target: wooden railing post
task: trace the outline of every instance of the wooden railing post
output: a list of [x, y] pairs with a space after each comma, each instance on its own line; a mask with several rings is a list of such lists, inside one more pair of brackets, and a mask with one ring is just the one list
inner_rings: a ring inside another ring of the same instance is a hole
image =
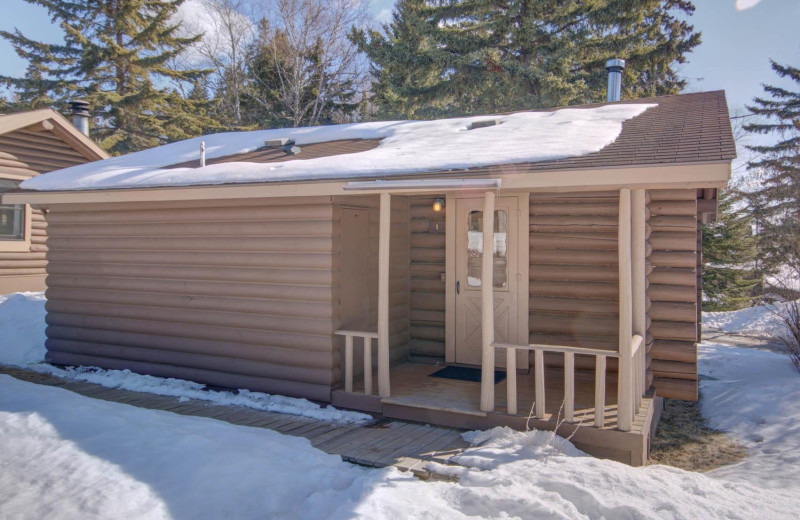
[[564, 362], [565, 400], [564, 404], [565, 412], [565, 420], [570, 423], [574, 422], [574, 398], [575, 394], [574, 377], [574, 354], [571, 352], [564, 352]]
[[510, 415], [517, 415], [517, 384], [516, 361], [516, 348], [506, 348], [506, 368], [507, 378], [506, 382], [507, 386], [507, 413]]
[[353, 336], [349, 334], [345, 336], [345, 392], [353, 392]]
[[595, 427], [602, 428], [604, 424], [605, 414], [606, 367], [606, 355], [596, 355], [595, 382], [595, 416], [594, 423]]
[[494, 391], [495, 383], [494, 373], [495, 369], [494, 343], [494, 313], [493, 290], [494, 210], [495, 194], [491, 191], [487, 191], [484, 196], [482, 225], [483, 226], [482, 280], [481, 285], [482, 307], [482, 365], [481, 388], [481, 399], [480, 410], [485, 411], [493, 411], [495, 399]]
[[364, 335], [363, 339], [364, 343], [364, 353], [363, 357], [364, 363], [364, 391], [365, 395], [372, 395], [372, 341], [370, 337]]
[[535, 366], [535, 414], [538, 419], [545, 419], [545, 385], [544, 376], [545, 372], [544, 363], [544, 351], [540, 349], [536, 349], [534, 358]]
[[618, 389], [617, 409], [618, 419], [618, 429], [625, 431], [631, 431], [633, 416], [633, 400], [632, 371], [633, 362], [631, 346], [632, 336], [632, 271], [631, 216], [631, 189], [622, 188], [619, 195], [618, 251], [619, 267], [619, 344]]
[[391, 201], [390, 193], [384, 192], [380, 194], [379, 240], [378, 299], [378, 393], [381, 398], [390, 397], [390, 363], [389, 340], [389, 274], [390, 257]]

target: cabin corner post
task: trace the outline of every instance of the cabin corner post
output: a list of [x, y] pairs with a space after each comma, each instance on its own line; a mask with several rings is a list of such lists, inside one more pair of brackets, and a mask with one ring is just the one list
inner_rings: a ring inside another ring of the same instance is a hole
[[381, 192], [380, 197], [379, 232], [378, 307], [378, 394], [381, 398], [390, 397], [390, 360], [389, 337], [389, 271], [390, 261], [391, 197], [388, 192]]
[[632, 378], [633, 374], [632, 345], [632, 321], [633, 317], [632, 300], [632, 277], [631, 190], [627, 188], [622, 188], [619, 193], [618, 253], [619, 261], [619, 338], [618, 395], [618, 429], [625, 431], [630, 431], [633, 417], [633, 389]]
[[646, 220], [646, 193], [644, 189], [634, 189], [632, 193], [631, 208], [632, 227], [631, 232], [632, 254], [632, 333], [642, 338], [639, 348], [633, 355], [634, 363], [632, 368], [634, 376], [634, 410], [640, 405], [646, 384], [646, 377], [645, 372], [647, 315], [646, 300]]
[[482, 224], [483, 234], [482, 240], [483, 244], [481, 280], [482, 346], [481, 404], [480, 409], [487, 412], [494, 410], [495, 397], [494, 392], [495, 381], [494, 380], [495, 356], [493, 344], [494, 340], [494, 317], [493, 284], [494, 218], [495, 192], [487, 191], [484, 197]]

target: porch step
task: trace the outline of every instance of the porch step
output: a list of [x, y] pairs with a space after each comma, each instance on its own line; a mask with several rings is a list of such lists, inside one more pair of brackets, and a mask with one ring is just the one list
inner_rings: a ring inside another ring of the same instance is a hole
[[443, 412], [448, 412], [479, 417], [486, 417], [487, 413], [479, 410], [475, 410], [456, 407], [449, 407], [433, 403], [423, 399], [411, 397], [389, 397], [381, 399], [382, 405], [393, 405], [414, 408], [418, 408]]

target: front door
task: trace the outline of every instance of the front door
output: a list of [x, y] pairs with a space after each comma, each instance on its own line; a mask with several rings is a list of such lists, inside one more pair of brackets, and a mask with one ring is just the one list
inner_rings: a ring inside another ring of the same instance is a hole
[[[462, 364], [480, 365], [482, 356], [481, 301], [483, 238], [483, 198], [456, 199], [456, 279], [455, 362]], [[494, 234], [494, 304], [495, 340], [499, 342], [516, 342], [518, 322], [517, 305], [517, 255], [518, 197], [498, 197], [495, 203]], [[505, 366], [505, 356], [496, 356], [497, 366]]]

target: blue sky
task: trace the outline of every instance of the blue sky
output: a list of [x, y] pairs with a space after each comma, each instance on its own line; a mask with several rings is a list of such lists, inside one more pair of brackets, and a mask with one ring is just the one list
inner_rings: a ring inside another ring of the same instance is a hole
[[[697, 10], [691, 21], [703, 34], [703, 43], [689, 57], [689, 62], [681, 67], [681, 74], [690, 79], [689, 91], [725, 89], [727, 94], [731, 108], [740, 107], [761, 93], [761, 82], [777, 82], [769, 66], [770, 57], [779, 62], [800, 66], [800, 0], [694, 0]], [[3, 0], [3, 19], [0, 23], [0, 28], [11, 30], [17, 26], [27, 37], [56, 42], [60, 36], [59, 28], [52, 25], [44, 9], [19, 0]], [[8, 43], [3, 40], [0, 44], [0, 73], [7, 75], [20, 75], [24, 73], [24, 62], [16, 56]], [[377, 17], [388, 19], [394, 0], [371, 0], [371, 8]]]

